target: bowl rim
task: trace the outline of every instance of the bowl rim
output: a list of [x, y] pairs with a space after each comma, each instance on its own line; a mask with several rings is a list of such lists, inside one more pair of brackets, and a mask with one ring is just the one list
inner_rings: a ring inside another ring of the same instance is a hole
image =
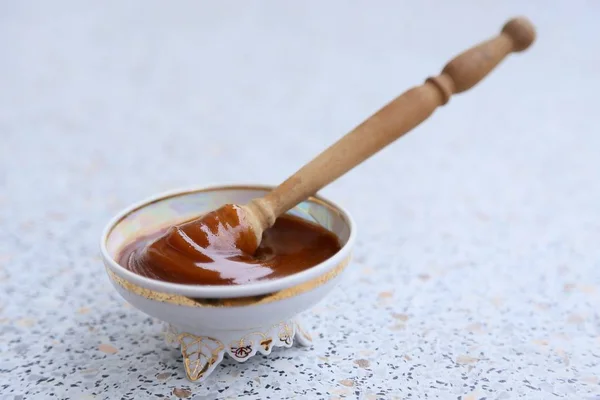
[[262, 295], [280, 291], [319, 277], [346, 260], [350, 254], [356, 239], [356, 229], [354, 220], [345, 209], [332, 201], [318, 195], [311, 196], [308, 200], [316, 200], [323, 203], [337, 212], [343, 217], [349, 226], [350, 234], [348, 239], [338, 252], [328, 259], [308, 269], [282, 278], [239, 285], [201, 285], [174, 283], [157, 280], [139, 275], [118, 264], [109, 253], [107, 247], [107, 241], [110, 234], [120, 221], [133, 212], [158, 201], [190, 193], [224, 190], [271, 190], [276, 186], [257, 184], [216, 184], [212, 185], [193, 186], [164, 191], [127, 206], [110, 219], [103, 229], [100, 240], [100, 248], [102, 257], [107, 267], [118, 276], [128, 281], [147, 289], [195, 298], [230, 298]]

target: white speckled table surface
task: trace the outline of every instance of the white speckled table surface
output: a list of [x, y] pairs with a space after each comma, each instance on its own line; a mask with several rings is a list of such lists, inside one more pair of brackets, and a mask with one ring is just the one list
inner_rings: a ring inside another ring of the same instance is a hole
[[[0, 399], [151, 399], [158, 398], [337, 399], [600, 399], [600, 136], [598, 126], [600, 4], [590, 1], [485, 3], [464, 0], [451, 2], [250, 2], [101, 2], [1, 2], [0, 13]], [[317, 340], [311, 349], [296, 347], [253, 358], [240, 366], [227, 359], [203, 385], [186, 381], [179, 354], [162, 343], [159, 323], [127, 305], [110, 285], [99, 257], [98, 243], [102, 226], [121, 208], [155, 193], [182, 186], [236, 182], [277, 183], [392, 97], [434, 73], [456, 52], [497, 32], [504, 21], [515, 14], [527, 14], [539, 28], [539, 40], [529, 53], [512, 57], [471, 93], [454, 98], [427, 123], [321, 193], [350, 209], [360, 229], [355, 257], [342, 284], [303, 318]], [[231, 142], [239, 144], [234, 163], [225, 157]]]

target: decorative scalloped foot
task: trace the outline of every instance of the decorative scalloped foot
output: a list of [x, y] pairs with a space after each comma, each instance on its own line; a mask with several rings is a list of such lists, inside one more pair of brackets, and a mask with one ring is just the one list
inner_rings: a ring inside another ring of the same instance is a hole
[[295, 338], [297, 341], [299, 345], [307, 347], [312, 345], [312, 337], [308, 331], [305, 331], [297, 321], [295, 323], [296, 327], [296, 331]]
[[186, 375], [191, 382], [201, 382], [207, 378], [222, 360], [226, 353], [238, 362], [243, 362], [258, 353], [269, 355], [274, 347], [292, 347], [295, 338], [298, 344], [302, 346], [309, 346], [313, 343], [309, 333], [301, 328], [297, 321], [289, 320], [278, 323], [266, 329], [243, 331], [229, 331], [211, 332], [211, 334], [194, 334], [183, 332], [168, 323], [165, 328], [165, 341], [174, 348], [180, 347], [182, 353]]

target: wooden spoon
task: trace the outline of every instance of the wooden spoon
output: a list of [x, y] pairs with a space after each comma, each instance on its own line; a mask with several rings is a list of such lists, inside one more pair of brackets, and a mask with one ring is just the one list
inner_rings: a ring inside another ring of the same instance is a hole
[[[422, 85], [409, 90], [392, 101], [311, 161], [277, 187], [263, 197], [254, 199], [247, 204], [236, 207], [240, 216], [240, 224], [246, 225], [245, 232], [253, 237], [249, 240], [237, 240], [236, 245], [245, 252], [252, 254], [260, 243], [263, 231], [273, 225], [276, 218], [318, 191], [418, 125], [432, 114], [436, 108], [447, 103], [453, 94], [464, 92], [478, 83], [510, 53], [523, 51], [531, 45], [535, 38], [535, 28], [526, 18], [515, 18], [506, 23], [499, 35], [472, 48], [457, 56], [444, 67], [440, 75], [428, 78]], [[233, 207], [228, 204], [228, 211], [230, 215]]]

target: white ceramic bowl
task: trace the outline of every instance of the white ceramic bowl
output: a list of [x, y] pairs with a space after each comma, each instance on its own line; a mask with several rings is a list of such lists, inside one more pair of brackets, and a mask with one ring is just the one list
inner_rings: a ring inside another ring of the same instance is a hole
[[349, 261], [356, 233], [352, 219], [342, 208], [318, 196], [313, 197], [295, 207], [290, 213], [323, 226], [337, 235], [342, 246], [339, 252], [324, 262], [309, 269], [283, 278], [248, 284], [219, 286], [178, 284], [160, 281], [138, 275], [122, 267], [115, 261], [123, 247], [139, 236], [153, 232], [169, 225], [191, 219], [227, 203], [243, 204], [268, 192], [273, 188], [264, 186], [221, 186], [180, 190], [162, 194], [133, 205], [120, 213], [108, 223], [101, 237], [101, 251], [108, 275], [115, 288], [125, 300], [145, 313], [166, 322], [166, 339], [171, 345], [181, 347], [187, 377], [192, 381], [202, 381], [210, 374], [226, 353], [238, 361], [244, 361], [257, 353], [269, 354], [274, 346], [291, 347], [295, 337], [299, 344], [306, 345], [311, 341], [310, 335], [300, 327], [296, 315], [318, 303], [338, 282]]

